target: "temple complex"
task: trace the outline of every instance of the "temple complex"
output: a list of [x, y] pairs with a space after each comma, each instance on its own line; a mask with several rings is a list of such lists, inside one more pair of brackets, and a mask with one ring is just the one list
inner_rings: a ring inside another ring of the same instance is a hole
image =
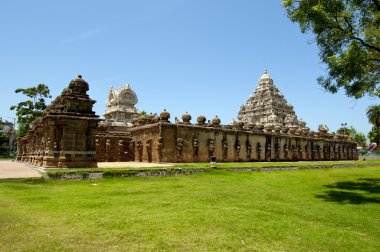
[[28, 135], [18, 141], [18, 152], [17, 159], [46, 167], [95, 167], [97, 161], [107, 162], [122, 161], [153, 162], [209, 162], [212, 157], [220, 162], [294, 161], [341, 160], [353, 160], [358, 159], [356, 145], [350, 136], [330, 133], [327, 126], [321, 124], [316, 132], [309, 129], [303, 121], [298, 119], [293, 108], [279, 91], [266, 70], [252, 95], [238, 113], [238, 121], [228, 125], [222, 125], [220, 118], [216, 116], [207, 122], [206, 117], [201, 115], [196, 118], [196, 123], [191, 123], [192, 116], [187, 112], [182, 115], [182, 121], [170, 122], [170, 113], [164, 109], [159, 116], [150, 114], [137, 117], [136, 103], [138, 98], [128, 84], [117, 90], [111, 87], [106, 104], [105, 120], [100, 120], [92, 111], [93, 101], [87, 96], [88, 84], [80, 76], [72, 81], [47, 109], [44, 114], [33, 123]]

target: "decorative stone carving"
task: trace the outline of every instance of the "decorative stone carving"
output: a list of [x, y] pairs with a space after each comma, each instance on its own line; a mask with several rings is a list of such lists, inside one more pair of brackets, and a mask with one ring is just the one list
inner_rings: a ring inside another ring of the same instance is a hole
[[199, 142], [198, 138], [193, 138], [193, 156], [195, 159], [198, 158], [199, 152]]
[[143, 143], [140, 141], [139, 140], [136, 144], [137, 146], [138, 154], [138, 158], [139, 162], [142, 162], [143, 158], [142, 159], [143, 155]]
[[278, 143], [275, 143], [274, 149], [275, 153], [275, 160], [279, 161], [280, 159], [280, 147]]
[[197, 124], [201, 126], [205, 125], [206, 119], [206, 117], [202, 115], [201, 115], [197, 117]]
[[152, 139], [147, 139], [145, 142], [148, 159], [148, 162], [152, 162]]
[[190, 124], [191, 118], [192, 118], [190, 114], [187, 112], [182, 115], [182, 119], [184, 124]]
[[177, 153], [176, 151], [177, 162], [181, 162], [182, 160], [183, 143], [183, 138], [177, 138], [176, 149]]
[[209, 139], [208, 149], [209, 153], [209, 157], [210, 157], [214, 155], [215, 147], [215, 141], [213, 139]]
[[295, 136], [296, 135], [298, 136], [302, 134], [302, 128], [296, 128], [295, 132]]
[[261, 161], [261, 144], [259, 143], [257, 143], [256, 148], [257, 153], [257, 157], [258, 161]]
[[252, 151], [252, 147], [249, 141], [247, 139], [246, 143], [247, 153], [247, 159], [250, 160], [251, 160]]
[[328, 134], [326, 133], [330, 130], [329, 129], [326, 125], [320, 124], [318, 127], [318, 131], [323, 134]]
[[169, 122], [170, 114], [170, 113], [165, 110], [167, 109], [164, 109], [164, 111], [160, 113], [160, 121], [163, 122]]
[[137, 118], [138, 113], [135, 105], [138, 101], [136, 93], [132, 90], [130, 84], [126, 84], [119, 89], [115, 89], [111, 86], [108, 97], [106, 103], [106, 111], [104, 114], [107, 123], [113, 126], [132, 126], [133, 119]]
[[215, 116], [212, 121], [212, 125], [215, 127], [219, 127], [219, 126], [221, 122], [220, 118], [217, 116]]
[[243, 122], [234, 122], [233, 124], [233, 128], [237, 130], [241, 130], [243, 128], [244, 124]]
[[223, 161], [227, 161], [228, 155], [228, 142], [227, 140], [223, 140], [222, 145], [223, 157]]
[[282, 128], [280, 124], [275, 124], [277, 125], [274, 125], [273, 129], [275, 133], [278, 133], [276, 134], [280, 133]]
[[273, 129], [273, 124], [269, 123], [268, 123], [264, 125], [264, 132], [271, 133]]
[[163, 151], [164, 143], [163, 142], [164, 138], [162, 137], [158, 137], [157, 149], [158, 153], [158, 159], [160, 163], [162, 160], [163, 155]]
[[86, 95], [87, 91], [89, 90], [89, 86], [87, 82], [82, 79], [82, 75], [78, 75], [78, 77], [70, 82], [69, 86], [69, 90], [65, 90], [68, 92], [70, 92], [74, 94], [85, 95]]
[[284, 153], [284, 159], [287, 160], [288, 160], [288, 153], [289, 155], [288, 145], [286, 144], [285, 143], [283, 147]]
[[239, 161], [240, 154], [240, 150], [241, 146], [240, 145], [240, 141], [237, 139], [235, 143], [235, 160], [238, 161]]
[[244, 126], [246, 128], [250, 130], [254, 130], [255, 128], [255, 124], [251, 122], [247, 122], [249, 123], [245, 123]]
[[137, 117], [138, 118], [133, 119], [132, 123], [134, 127], [140, 126], [144, 125], [157, 123], [159, 121], [159, 117], [152, 114], [149, 114], [149, 115]]
[[111, 147], [111, 141], [110, 139], [106, 139], [106, 161], [110, 161]]
[[262, 123], [258, 123], [255, 125], [255, 129], [256, 128], [258, 132], [263, 132], [264, 128], [264, 125]]

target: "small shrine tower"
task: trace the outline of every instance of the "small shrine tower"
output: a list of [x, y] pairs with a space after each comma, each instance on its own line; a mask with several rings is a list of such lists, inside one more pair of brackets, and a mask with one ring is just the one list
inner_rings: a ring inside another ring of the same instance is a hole
[[119, 89], [115, 89], [111, 86], [108, 97], [106, 103], [106, 110], [104, 115], [106, 122], [114, 126], [132, 126], [132, 120], [137, 117], [138, 113], [137, 109], [135, 107], [138, 101], [136, 93], [132, 90], [130, 84], [126, 84]]

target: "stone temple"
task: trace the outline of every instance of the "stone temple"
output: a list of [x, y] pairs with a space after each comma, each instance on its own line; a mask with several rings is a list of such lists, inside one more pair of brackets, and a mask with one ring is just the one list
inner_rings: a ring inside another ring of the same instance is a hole
[[143, 162], [209, 162], [213, 156], [219, 162], [295, 161], [340, 160], [356, 160], [358, 157], [355, 143], [350, 136], [330, 133], [328, 127], [321, 124], [316, 132], [309, 129], [303, 121], [298, 119], [294, 110], [277, 88], [266, 70], [252, 95], [238, 113], [238, 121], [228, 125], [222, 125], [220, 118], [216, 116], [207, 122], [207, 118], [201, 115], [196, 118], [196, 123], [191, 123], [192, 116], [187, 112], [182, 115], [182, 121], [170, 122], [170, 113], [165, 110], [158, 116], [150, 114], [138, 117], [136, 108], [137, 96], [128, 84], [117, 90], [111, 87], [106, 104], [105, 120], [99, 119], [92, 110], [92, 105], [96, 102], [87, 97], [88, 83], [81, 76], [71, 81], [69, 85], [48, 107], [42, 116], [33, 122], [30, 130], [25, 137], [18, 139], [18, 150], [17, 159], [37, 165], [48, 167], [96, 167], [96, 162], [132, 161]]

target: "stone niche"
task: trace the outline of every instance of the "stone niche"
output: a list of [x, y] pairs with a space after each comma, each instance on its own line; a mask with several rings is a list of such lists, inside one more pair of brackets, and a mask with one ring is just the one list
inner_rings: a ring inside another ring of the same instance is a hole
[[84, 167], [97, 167], [96, 152], [96, 146], [95, 141], [99, 118], [92, 110], [93, 105], [96, 101], [89, 98], [87, 94], [89, 87], [88, 83], [79, 75], [76, 79], [72, 80], [67, 88], [47, 107], [42, 116], [34, 121], [31, 126], [31, 129], [25, 137], [19, 140], [19, 151], [17, 159], [46, 167]]

